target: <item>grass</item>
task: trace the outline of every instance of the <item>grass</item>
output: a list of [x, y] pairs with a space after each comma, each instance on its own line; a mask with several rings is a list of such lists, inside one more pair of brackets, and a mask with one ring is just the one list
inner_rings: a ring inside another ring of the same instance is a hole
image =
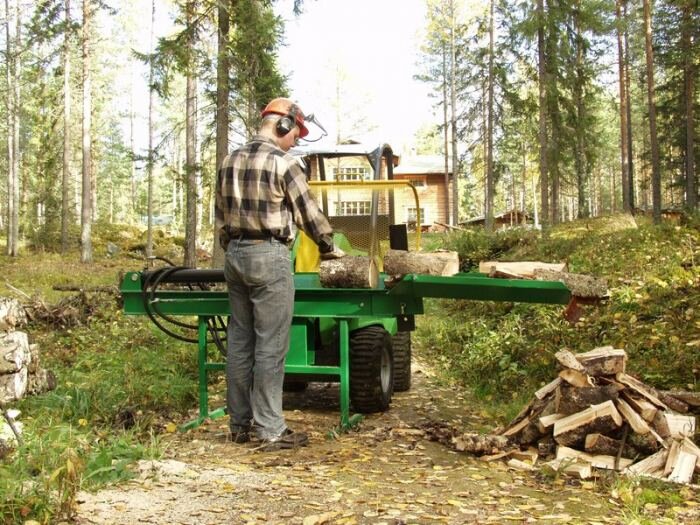
[[[55, 329], [35, 323], [23, 328], [41, 351], [42, 366], [54, 372], [58, 380], [58, 388], [42, 395], [29, 397], [14, 405], [22, 411], [23, 445], [0, 463], [0, 523], [20, 523], [29, 519], [49, 523], [71, 518], [77, 490], [91, 490], [128, 479], [133, 475], [128, 465], [141, 459], [161, 457], [163, 450], [160, 434], [168, 422], [179, 418], [196, 404], [196, 352], [192, 345], [175, 342], [155, 329], [146, 319], [124, 316], [115, 298], [108, 294], [89, 294], [91, 300], [98, 303], [94, 315], [83, 324], [66, 329]], [[6, 285], [5, 295], [16, 296], [22, 303], [40, 300], [54, 305], [67, 293], [51, 290], [54, 284], [72, 284], [86, 287], [117, 284], [121, 271], [142, 267], [142, 263], [126, 256], [107, 257], [97, 248], [94, 263], [87, 265], [79, 263], [79, 254], [32, 253], [26, 250], [17, 258], [0, 257], [0, 266]]]

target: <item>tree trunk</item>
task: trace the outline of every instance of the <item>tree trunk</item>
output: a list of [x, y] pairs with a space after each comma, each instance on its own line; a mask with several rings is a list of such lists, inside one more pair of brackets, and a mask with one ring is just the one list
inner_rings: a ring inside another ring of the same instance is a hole
[[454, 0], [450, 0], [450, 52], [451, 56], [450, 61], [450, 72], [451, 124], [452, 154], [452, 173], [453, 177], [452, 190], [452, 219], [450, 225], [458, 225], [459, 209], [458, 167], [459, 163], [457, 134], [456, 99], [456, 39], [455, 35], [456, 23], [455, 5]]
[[586, 82], [584, 67], [584, 41], [581, 28], [580, 11], [580, 1], [578, 1], [576, 10], [574, 16], [574, 21], [576, 37], [576, 73], [577, 81], [574, 87], [574, 91], [576, 108], [576, 149], [575, 156], [577, 191], [577, 201], [578, 207], [577, 214], [578, 218], [589, 217], [589, 211], [587, 201], [588, 171], [586, 167], [584, 127], [586, 125], [585, 118], [585, 106], [583, 98], [583, 89]]
[[92, 214], [91, 161], [91, 84], [90, 61], [90, 0], [83, 0], [83, 33], [82, 37], [83, 103], [82, 128], [82, 197], [81, 220], [81, 262], [89, 264], [93, 260], [91, 234]]
[[686, 1], [682, 12], [682, 42], [681, 49], [684, 59], [684, 85], [686, 138], [685, 143], [685, 207], [692, 212], [697, 208], [697, 190], [695, 178], [694, 157], [694, 88], [695, 74], [692, 50], [692, 17], [690, 1]]
[[628, 88], [626, 80], [626, 56], [624, 52], [623, 27], [624, 21], [622, 15], [622, 2], [625, 0], [616, 0], [616, 7], [618, 55], [619, 87], [619, 98], [620, 102], [619, 106], [620, 116], [620, 148], [621, 170], [622, 204], [624, 212], [631, 212], [631, 206], [629, 176], [628, 150], [629, 140], [628, 142], [627, 103], [628, 99], [627, 92]]
[[627, 134], [628, 144], [627, 148], [628, 158], [628, 181], [629, 187], [630, 209], [634, 209], [635, 205], [635, 184], [633, 150], [632, 117], [631, 102], [631, 96], [630, 92], [632, 86], [630, 78], [630, 71], [628, 27], [626, 22], [628, 18], [627, 11], [628, 0], [624, 0], [623, 9], [623, 17], [625, 21], [623, 34], [624, 40], [625, 73], [627, 124]]
[[661, 179], [659, 153], [658, 141], [656, 127], [656, 110], [653, 57], [652, 38], [652, 28], [650, 0], [643, 0], [643, 6], [645, 33], [645, 43], [647, 90], [647, 98], [649, 117], [650, 144], [652, 163], [652, 202], [654, 223], [659, 224], [661, 221]]
[[[194, 59], [194, 44], [193, 37], [189, 36], [187, 43], [188, 65], [186, 83], [186, 164], [187, 189], [186, 210], [185, 242], [184, 265], [188, 267], [195, 268], [197, 264], [196, 244], [197, 236], [197, 221], [196, 150], [195, 146], [196, 136], [196, 81], [193, 63]], [[193, 22], [195, 7], [195, 0], [189, 0], [187, 4], [187, 23], [189, 27]]]
[[[228, 49], [230, 10], [233, 6], [233, 0], [228, 3], [220, 2], [218, 8], [218, 51], [217, 74], [217, 100], [216, 123], [216, 170], [220, 168], [228, 152], [229, 101], [230, 88], [229, 75], [230, 62]], [[212, 268], [221, 268], [224, 264], [224, 251], [218, 240], [218, 233], [214, 222]]]
[[546, 67], [545, 44], [545, 35], [544, 0], [537, 0], [538, 48], [538, 76], [539, 108], [539, 125], [538, 130], [539, 152], [540, 196], [541, 211], [540, 216], [540, 222], [543, 231], [546, 230], [549, 223], [549, 187], [547, 157], [548, 145], [547, 137], [546, 106]]
[[65, 22], [66, 26], [64, 35], [63, 58], [64, 67], [63, 76], [63, 106], [64, 120], [63, 155], [62, 186], [61, 215], [61, 249], [62, 253], [68, 252], [69, 234], [68, 229], [72, 214], [70, 198], [70, 187], [72, 178], [70, 170], [71, 158], [71, 132], [70, 128], [71, 120], [71, 100], [70, 77], [71, 68], [70, 51], [71, 24], [70, 11], [70, 0], [65, 0]]
[[[153, 173], [154, 155], [153, 151], [154, 133], [153, 113], [154, 101], [154, 91], [153, 87], [154, 75], [154, 70], [153, 61], [149, 60], [149, 94], [148, 117], [148, 148], [147, 171], [147, 229], [146, 256], [149, 257], [153, 255]], [[154, 27], [155, 23], [155, 0], [152, 0], [151, 11], [151, 23], [149, 45], [151, 54], [153, 52]]]
[[486, 231], [493, 231], [494, 223], [494, 212], [493, 208], [494, 196], [494, 172], [493, 153], [494, 95], [494, 74], [493, 70], [494, 48], [494, 0], [490, 0], [489, 41], [488, 85], [487, 122], [487, 140], [488, 144], [486, 161], [487, 165], [486, 176], [486, 195], [485, 218]]
[[[7, 229], [7, 255], [17, 257], [19, 250], [20, 164], [19, 139], [20, 117], [20, 75], [21, 25], [19, 4], [18, 0], [13, 4], [14, 17], [11, 12], [8, 0], [6, 0], [6, 40], [7, 57], [6, 61], [7, 79], [7, 86], [8, 130], [8, 203], [7, 210], [8, 214]], [[14, 40], [12, 37], [10, 25], [14, 21], [15, 27]]]
[[444, 175], [445, 197], [445, 207], [446, 213], [445, 218], [445, 222], [450, 224], [450, 219], [452, 216], [450, 206], [451, 195], [450, 194], [449, 171], [448, 117], [447, 81], [447, 63], [445, 47], [443, 42], [443, 53], [442, 62], [443, 82], [442, 86], [443, 98], [443, 121], [444, 131], [443, 135], [444, 143]]

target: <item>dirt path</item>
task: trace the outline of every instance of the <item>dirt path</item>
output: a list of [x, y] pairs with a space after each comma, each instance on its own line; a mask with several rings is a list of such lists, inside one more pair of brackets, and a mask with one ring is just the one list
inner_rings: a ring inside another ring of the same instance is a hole
[[[252, 524], [273, 523], [309, 525], [331, 524], [488, 523], [546, 523], [607, 524], [630, 523], [619, 502], [592, 482], [543, 479], [540, 475], [511, 470], [502, 462], [487, 463], [426, 440], [419, 428], [425, 421], [444, 421], [466, 431], [486, 428], [470, 407], [468, 396], [451, 389], [438, 387], [428, 369], [415, 370], [413, 390], [395, 395], [391, 411], [366, 417], [358, 429], [329, 440], [327, 432], [339, 422], [337, 385], [315, 384], [302, 394], [285, 394], [286, 418], [291, 428], [308, 431], [311, 445], [301, 450], [270, 453], [257, 452], [251, 445], [236, 445], [225, 442], [226, 419], [217, 420], [189, 433], [171, 435], [162, 461], [138, 463], [138, 476], [127, 484], [94, 494], [80, 493], [78, 524]], [[659, 523], [698, 523], [692, 507], [684, 514], [674, 510], [671, 518], [663, 518], [664, 509], [657, 509]]]

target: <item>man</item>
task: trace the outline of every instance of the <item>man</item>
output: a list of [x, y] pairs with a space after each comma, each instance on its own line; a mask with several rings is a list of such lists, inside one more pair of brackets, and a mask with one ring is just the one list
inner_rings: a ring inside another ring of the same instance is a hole
[[308, 134], [303, 111], [289, 99], [278, 98], [271, 101], [262, 112], [262, 126], [252, 140], [226, 157], [217, 173], [216, 196], [216, 224], [220, 242], [225, 251], [224, 271], [228, 289], [231, 315], [227, 336], [227, 407], [230, 418], [231, 440], [236, 443], [247, 443], [253, 431], [262, 442], [260, 448], [267, 451], [305, 446], [308, 442], [307, 434], [287, 429], [282, 411], [282, 390], [285, 356], [288, 350], [294, 299], [294, 286], [289, 248], [294, 236], [293, 225], [301, 229], [318, 244], [322, 258], [337, 258], [346, 255], [333, 244], [331, 226], [311, 196], [304, 172], [288, 151], [298, 140]]

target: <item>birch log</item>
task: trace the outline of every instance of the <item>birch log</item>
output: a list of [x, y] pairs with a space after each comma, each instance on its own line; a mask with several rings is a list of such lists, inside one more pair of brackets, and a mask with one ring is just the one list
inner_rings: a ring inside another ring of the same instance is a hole
[[27, 323], [27, 316], [24, 308], [18, 300], [5, 297], [0, 297], [0, 330], [12, 330], [17, 326], [21, 326]]
[[16, 373], [30, 363], [31, 357], [27, 335], [25, 332], [15, 331], [14, 332], [0, 333], [0, 374]]
[[0, 375], [0, 404], [8, 403], [22, 398], [26, 392], [28, 381], [27, 368], [22, 368], [19, 372], [8, 374]]
[[319, 278], [321, 285], [325, 288], [376, 288], [379, 281], [379, 274], [375, 263], [368, 256], [346, 256], [339, 259], [326, 260], [321, 262], [319, 270]]
[[451, 251], [423, 252], [412, 252], [401, 250], [389, 250], [386, 254], [383, 261], [385, 274], [393, 276], [411, 274], [435, 275], [440, 276], [450, 276], [459, 272], [459, 257], [457, 252]]

